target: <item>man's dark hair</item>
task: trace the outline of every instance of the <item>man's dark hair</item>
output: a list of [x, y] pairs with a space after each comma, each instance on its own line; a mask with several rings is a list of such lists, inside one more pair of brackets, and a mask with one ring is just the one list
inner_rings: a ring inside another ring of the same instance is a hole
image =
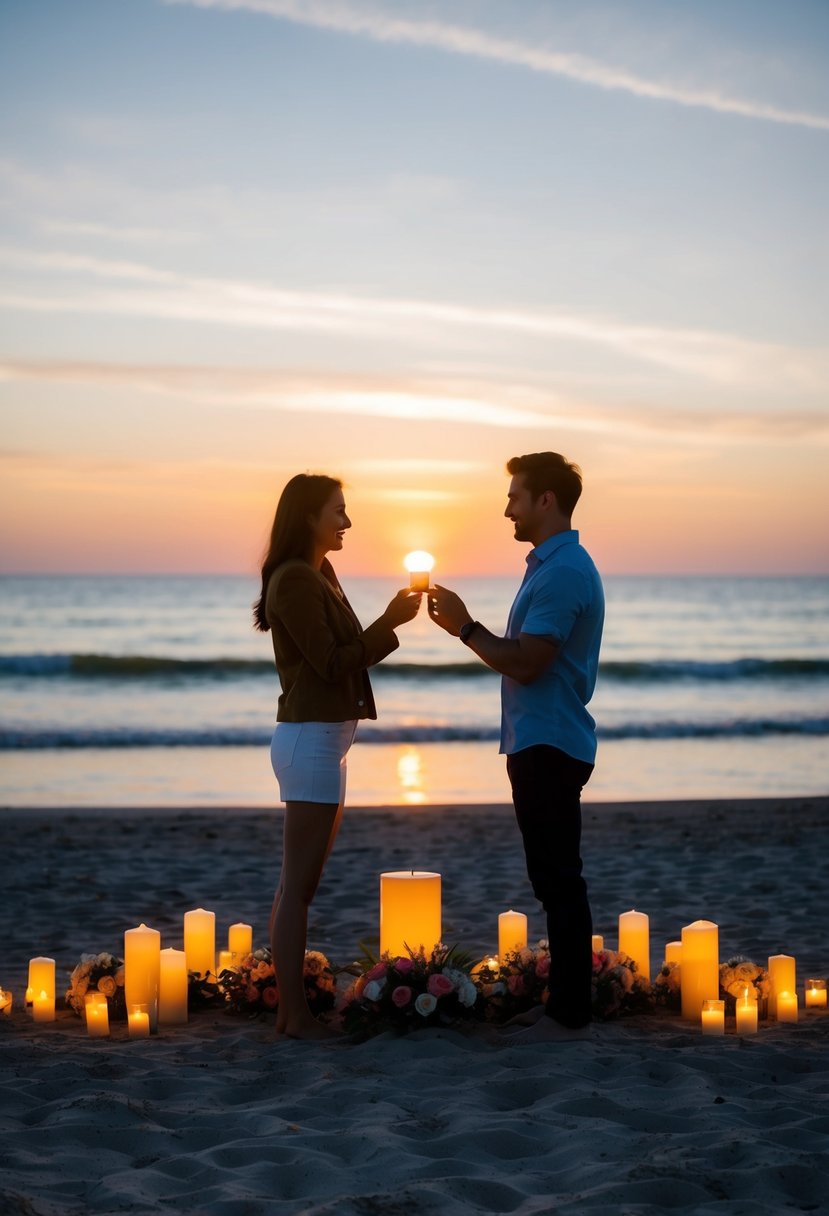
[[534, 501], [538, 499], [544, 491], [549, 490], [555, 493], [559, 509], [565, 515], [570, 517], [581, 495], [582, 487], [581, 469], [556, 452], [541, 452], [514, 457], [507, 462], [507, 471], [512, 475], [522, 474]]

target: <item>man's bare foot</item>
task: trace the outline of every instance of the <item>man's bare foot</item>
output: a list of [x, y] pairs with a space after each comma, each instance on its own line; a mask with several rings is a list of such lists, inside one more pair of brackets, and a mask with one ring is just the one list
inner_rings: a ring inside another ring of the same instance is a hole
[[542, 1016], [532, 1025], [509, 1036], [509, 1045], [533, 1044], [546, 1042], [565, 1043], [583, 1041], [590, 1039], [591, 1034], [589, 1025], [577, 1028], [569, 1028], [547, 1016]]
[[539, 1004], [515, 1016], [507, 1021], [502, 1029], [509, 1033], [513, 1032], [515, 1028], [530, 1026], [535, 1024], [545, 1014], [545, 1008], [543, 1004]]

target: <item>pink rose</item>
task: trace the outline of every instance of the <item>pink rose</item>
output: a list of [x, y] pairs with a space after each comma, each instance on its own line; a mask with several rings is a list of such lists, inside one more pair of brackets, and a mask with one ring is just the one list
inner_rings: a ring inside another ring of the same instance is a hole
[[393, 1002], [397, 1007], [401, 1008], [410, 1003], [412, 996], [412, 989], [404, 985], [399, 985], [391, 992], [391, 998]]
[[520, 996], [524, 994], [525, 990], [525, 980], [523, 974], [514, 974], [509, 976], [507, 983], [510, 994], [514, 996]]
[[427, 985], [427, 991], [437, 998], [449, 994], [454, 990], [454, 986], [451, 980], [446, 976], [436, 972], [429, 977]]
[[536, 976], [540, 978], [545, 978], [548, 976], [550, 967], [550, 956], [545, 954], [540, 957], [536, 962], [535, 971]]
[[397, 972], [402, 975], [408, 975], [412, 970], [414, 965], [412, 959], [408, 957], [400, 957], [395, 960], [394, 967]]
[[387, 972], [387, 964], [381, 961], [377, 963], [366, 973], [364, 977], [366, 981], [376, 980], [385, 977]]
[[275, 985], [268, 985], [262, 989], [261, 998], [263, 1003], [267, 1008], [272, 1009], [278, 1005], [279, 1001], [279, 996], [278, 991]]

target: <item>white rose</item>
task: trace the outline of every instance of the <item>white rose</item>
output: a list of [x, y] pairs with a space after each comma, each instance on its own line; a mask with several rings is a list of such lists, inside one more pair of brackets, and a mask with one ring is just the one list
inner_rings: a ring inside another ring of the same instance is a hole
[[473, 1007], [477, 998], [477, 990], [473, 982], [467, 981], [462, 984], [458, 991], [458, 996], [462, 1005], [466, 1007]]
[[427, 1017], [435, 1010], [437, 1003], [436, 998], [429, 993], [421, 993], [417, 998], [415, 1002], [415, 1009], [421, 1016]]
[[368, 1000], [374, 1002], [379, 1000], [385, 987], [386, 982], [384, 978], [382, 981], [372, 980], [367, 984], [363, 991], [363, 996]]
[[456, 991], [459, 991], [465, 983], [467, 978], [465, 973], [457, 969], [444, 967], [442, 972], [452, 983]]

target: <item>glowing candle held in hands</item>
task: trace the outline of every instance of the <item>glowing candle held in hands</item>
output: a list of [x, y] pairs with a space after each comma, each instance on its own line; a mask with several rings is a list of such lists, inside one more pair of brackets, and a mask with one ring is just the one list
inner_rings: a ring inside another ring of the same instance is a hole
[[410, 588], [415, 591], [423, 592], [428, 590], [430, 583], [430, 577], [434, 564], [434, 557], [426, 551], [413, 551], [404, 557], [404, 564], [410, 575]]

